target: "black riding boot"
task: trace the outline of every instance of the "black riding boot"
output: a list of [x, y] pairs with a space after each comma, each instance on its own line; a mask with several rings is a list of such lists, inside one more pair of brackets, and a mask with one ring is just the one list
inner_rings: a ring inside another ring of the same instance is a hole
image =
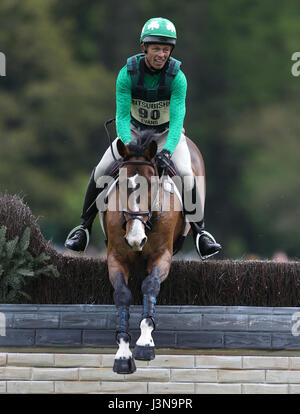
[[[194, 222], [189, 220], [191, 227], [196, 249], [201, 259], [205, 259], [218, 253], [222, 248], [220, 244], [215, 241], [214, 237], [210, 233], [205, 230], [204, 218], [198, 222]], [[194, 186], [192, 190], [192, 202], [195, 204], [197, 200], [201, 200], [200, 195], [197, 188], [196, 181], [194, 181]], [[188, 214], [192, 216], [193, 212], [189, 212], [185, 211], [185, 214]]]
[[74, 228], [69, 234], [65, 242], [65, 247], [78, 252], [84, 252], [88, 245], [92, 227], [93, 222], [98, 212], [96, 204], [96, 199], [102, 189], [97, 188], [94, 180], [94, 176], [95, 168], [91, 175], [86, 192], [81, 217], [82, 221], [80, 225]]

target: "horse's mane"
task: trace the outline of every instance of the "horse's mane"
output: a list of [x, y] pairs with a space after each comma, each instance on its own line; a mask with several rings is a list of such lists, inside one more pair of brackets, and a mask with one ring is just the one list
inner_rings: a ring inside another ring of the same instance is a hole
[[128, 148], [129, 148], [132, 155], [139, 156], [143, 156], [144, 152], [147, 148], [152, 140], [153, 134], [154, 134], [154, 130], [150, 129], [152, 130], [146, 130], [141, 133], [138, 137], [135, 143], [132, 143], [128, 144]]

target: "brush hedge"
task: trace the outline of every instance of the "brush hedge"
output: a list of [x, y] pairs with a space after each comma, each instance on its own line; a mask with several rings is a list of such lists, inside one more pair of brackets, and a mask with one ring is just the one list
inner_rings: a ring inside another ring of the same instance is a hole
[[[275, 307], [300, 306], [300, 262], [294, 261], [280, 263], [272, 261], [258, 260], [209, 260], [204, 262], [198, 261], [173, 261], [168, 279], [161, 285], [161, 289], [158, 299], [158, 304], [164, 305], [236, 306], [268, 306]], [[50, 261], [57, 269], [59, 273], [59, 278], [40, 277], [29, 280], [24, 289], [27, 293], [31, 300], [23, 298], [22, 303], [55, 304], [113, 304], [113, 290], [108, 278], [107, 264], [105, 260], [59, 253], [44, 239], [37, 221], [30, 209], [19, 196], [6, 193], [0, 193], [0, 224], [7, 227], [6, 238], [10, 240], [23, 234], [27, 226], [31, 235], [28, 250], [32, 256], [36, 257], [43, 253], [50, 255]], [[129, 284], [134, 300], [134, 304], [141, 304], [141, 282], [145, 275], [144, 269], [136, 268], [132, 272]]]

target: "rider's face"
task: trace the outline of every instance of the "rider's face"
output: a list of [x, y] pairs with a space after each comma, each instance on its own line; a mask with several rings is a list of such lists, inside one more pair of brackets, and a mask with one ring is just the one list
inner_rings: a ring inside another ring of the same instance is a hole
[[172, 50], [172, 46], [168, 45], [160, 44], [150, 44], [146, 46], [146, 62], [147, 66], [151, 68], [151, 67], [157, 70], [162, 69], [165, 64], [167, 61], [170, 55]]

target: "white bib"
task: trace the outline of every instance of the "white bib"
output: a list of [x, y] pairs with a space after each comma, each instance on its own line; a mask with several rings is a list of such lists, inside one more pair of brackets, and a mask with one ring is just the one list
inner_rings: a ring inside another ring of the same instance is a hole
[[134, 119], [141, 123], [145, 125], [154, 126], [159, 126], [169, 122], [170, 118], [170, 113], [169, 108], [170, 104], [170, 100], [164, 100], [152, 102], [147, 102], [140, 99], [132, 99], [131, 108], [131, 114]]

